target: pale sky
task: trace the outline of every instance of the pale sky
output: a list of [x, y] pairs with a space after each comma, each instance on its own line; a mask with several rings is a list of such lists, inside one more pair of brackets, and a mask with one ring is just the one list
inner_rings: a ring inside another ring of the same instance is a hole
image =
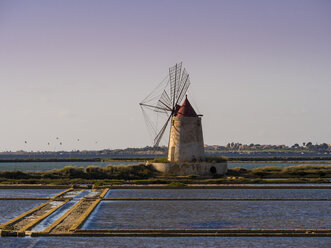
[[[220, 0], [139, 0], [95, 1], [78, 0], [36, 1], [0, 0], [0, 151], [13, 150], [58, 150], [142, 147], [152, 144], [138, 103], [167, 75], [168, 68], [181, 61], [191, 75], [190, 98], [203, 116], [204, 143], [225, 145], [229, 142], [290, 145], [298, 142], [331, 143], [331, 0], [276, 0], [272, 1]], [[167, 144], [167, 136], [162, 143]]]

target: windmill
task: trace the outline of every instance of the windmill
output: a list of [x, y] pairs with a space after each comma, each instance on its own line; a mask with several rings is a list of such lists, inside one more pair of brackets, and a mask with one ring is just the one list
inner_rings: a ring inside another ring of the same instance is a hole
[[219, 174], [225, 174], [227, 169], [227, 162], [209, 162], [205, 156], [204, 151], [204, 145], [202, 127], [202, 115], [196, 113], [188, 99], [186, 93], [190, 85], [190, 79], [189, 75], [185, 69], [182, 70], [182, 63], [178, 63], [169, 69], [169, 74], [140, 104], [146, 123], [153, 135], [154, 151], [158, 146], [171, 120], [171, 126], [169, 136], [167, 161], [147, 161], [146, 164], [151, 166], [156, 170], [162, 173], [183, 176], [192, 175], [192, 174], [205, 176]]
[[183, 100], [190, 85], [190, 78], [185, 68], [182, 70], [182, 61], [169, 68], [169, 74], [140, 104], [147, 125], [152, 133], [154, 150], [159, 146], [159, 145], [170, 121], [177, 113]]

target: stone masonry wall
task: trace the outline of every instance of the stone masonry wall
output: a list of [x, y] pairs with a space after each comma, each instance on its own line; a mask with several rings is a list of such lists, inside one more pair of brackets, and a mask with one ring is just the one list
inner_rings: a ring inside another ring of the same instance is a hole
[[168, 160], [172, 162], [180, 162], [187, 161], [187, 162], [203, 160], [204, 158], [204, 146], [202, 130], [201, 119], [200, 117], [173, 117], [171, 123], [170, 137], [169, 140]]

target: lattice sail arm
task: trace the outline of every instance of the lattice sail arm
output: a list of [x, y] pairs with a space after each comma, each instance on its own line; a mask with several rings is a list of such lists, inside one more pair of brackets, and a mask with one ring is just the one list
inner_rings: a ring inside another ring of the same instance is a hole
[[174, 66], [170, 68], [169, 69], [170, 88], [170, 97], [172, 104], [172, 108], [175, 108], [176, 104], [176, 99], [177, 99], [176, 95], [178, 84], [180, 81], [182, 65], [182, 62], [178, 63]]
[[170, 120], [171, 120], [172, 116], [173, 115], [170, 115], [164, 125], [161, 129], [157, 135], [154, 140], [154, 149], [158, 147], [161, 140]]
[[164, 107], [156, 106], [143, 103], [140, 103], [140, 106], [143, 107], [151, 109], [155, 111], [155, 112], [166, 113], [171, 111], [168, 108]]
[[158, 147], [167, 128], [168, 124], [172, 117], [176, 115], [178, 105], [180, 105], [182, 101], [185, 96], [190, 85], [190, 78], [185, 68], [182, 67], [182, 61], [169, 68], [169, 73], [155, 89], [140, 103], [144, 116], [146, 124], [149, 130], [153, 137], [154, 148]]
[[171, 100], [167, 92], [164, 89], [163, 93], [162, 93], [160, 98], [157, 103], [157, 107], [160, 108], [164, 108], [168, 110], [168, 111], [172, 111], [172, 105]]
[[177, 94], [176, 105], [181, 103], [190, 85], [190, 79], [189, 75], [186, 71], [186, 69], [185, 68], [182, 74], [181, 79], [178, 87]]

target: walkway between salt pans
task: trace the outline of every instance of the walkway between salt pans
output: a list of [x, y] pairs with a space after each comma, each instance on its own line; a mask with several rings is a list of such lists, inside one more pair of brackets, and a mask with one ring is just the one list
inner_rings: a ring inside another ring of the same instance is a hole
[[[71, 232], [81, 226], [81, 225], [98, 204], [108, 191], [108, 189], [103, 189], [90, 191], [70, 188], [70, 189], [64, 191], [53, 197], [48, 201], [1, 225], [0, 226], [0, 236], [21, 236], [30, 235], [33, 233], [32, 229], [47, 218], [56, 211], [61, 211], [61, 207], [72, 202], [76, 203], [66, 212], [58, 219], [44, 230], [45, 233], [56, 233]], [[77, 199], [81, 199], [77, 203]]]

